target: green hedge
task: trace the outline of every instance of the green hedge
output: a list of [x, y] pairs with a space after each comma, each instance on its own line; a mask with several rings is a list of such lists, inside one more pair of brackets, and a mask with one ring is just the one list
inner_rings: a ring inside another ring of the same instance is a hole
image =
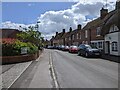
[[23, 47], [27, 47], [28, 48], [28, 52], [27, 50], [28, 54], [33, 54], [37, 52], [38, 51], [38, 47], [35, 45], [29, 42], [28, 43], [22, 42], [18, 40], [17, 40], [13, 43], [3, 43], [2, 46], [2, 56], [8, 56], [21, 55], [21, 48]]

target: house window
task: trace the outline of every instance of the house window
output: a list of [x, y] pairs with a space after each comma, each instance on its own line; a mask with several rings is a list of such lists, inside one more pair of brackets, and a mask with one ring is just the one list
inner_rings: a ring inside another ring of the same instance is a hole
[[112, 32], [117, 31], [119, 30], [117, 26], [115, 25], [113, 25], [110, 27], [110, 31], [108, 32]]
[[71, 37], [69, 37], [69, 40], [71, 40]]
[[73, 41], [75, 38], [75, 36], [73, 34], [72, 37]]
[[79, 34], [77, 32], [77, 40], [79, 38]]
[[98, 42], [98, 48], [102, 49], [103, 47], [103, 43], [102, 42]]
[[118, 45], [117, 47], [117, 42], [112, 42], [112, 51], [118, 51], [118, 47], [117, 49]]
[[101, 35], [101, 28], [99, 26], [96, 30], [96, 35], [99, 36]]
[[88, 37], [88, 33], [86, 29], [85, 31], [85, 37], [87, 38]]
[[79, 34], [80, 36], [79, 35], [80, 39], [81, 39], [81, 33]]
[[67, 41], [67, 38], [65, 38], [65, 41]]

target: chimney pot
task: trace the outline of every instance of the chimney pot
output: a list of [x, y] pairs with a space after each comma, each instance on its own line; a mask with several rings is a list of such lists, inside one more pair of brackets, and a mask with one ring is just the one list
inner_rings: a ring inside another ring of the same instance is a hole
[[51, 37], [54, 38], [54, 36]]
[[100, 16], [102, 20], [108, 13], [108, 9], [106, 9], [102, 8], [100, 11], [101, 16], [100, 14]]

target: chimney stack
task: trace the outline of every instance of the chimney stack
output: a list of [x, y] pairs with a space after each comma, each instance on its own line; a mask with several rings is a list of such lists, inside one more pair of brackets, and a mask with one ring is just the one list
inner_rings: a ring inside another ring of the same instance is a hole
[[56, 32], [56, 35], [58, 35], [58, 32]]
[[69, 32], [72, 32], [72, 27], [70, 27]]
[[118, 0], [116, 3], [116, 10], [120, 9], [120, 0]]
[[78, 24], [77, 29], [80, 30], [81, 30], [82, 25], [80, 24]]
[[108, 13], [108, 9], [106, 9], [102, 8], [100, 11], [100, 18], [103, 19]]
[[65, 33], [65, 29], [63, 29], [63, 33]]
[[51, 37], [54, 38], [54, 36]]

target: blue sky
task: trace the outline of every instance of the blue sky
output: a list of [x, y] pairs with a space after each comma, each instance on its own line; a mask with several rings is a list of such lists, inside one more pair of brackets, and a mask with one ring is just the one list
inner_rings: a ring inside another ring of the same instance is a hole
[[[90, 1], [84, 0], [79, 0], [79, 2], [33, 2], [3, 2], [2, 5], [2, 28], [14, 28], [19, 29], [19, 26], [26, 27], [31, 26], [35, 26], [37, 21], [40, 21], [39, 26], [39, 30], [43, 35], [46, 39], [50, 39], [51, 37], [55, 35], [56, 32], [61, 32], [63, 28], [64, 29], [67, 31], [69, 30], [70, 26], [74, 29], [76, 29], [78, 24], [81, 24], [83, 28], [88, 22], [89, 22], [92, 20], [98, 18], [96, 17], [100, 17], [100, 11], [102, 7], [106, 5], [106, 0], [88, 0]], [[114, 10], [116, 0], [108, 0], [107, 7], [109, 11]], [[111, 3], [112, 2], [114, 3]]]
[[50, 10], [55, 11], [64, 10], [69, 8], [75, 3], [71, 2], [3, 2], [2, 5], [2, 22], [9, 21], [16, 23], [22, 23], [26, 24], [35, 23], [37, 21], [37, 17], [41, 15], [39, 14], [43, 14], [47, 11], [52, 11]]

